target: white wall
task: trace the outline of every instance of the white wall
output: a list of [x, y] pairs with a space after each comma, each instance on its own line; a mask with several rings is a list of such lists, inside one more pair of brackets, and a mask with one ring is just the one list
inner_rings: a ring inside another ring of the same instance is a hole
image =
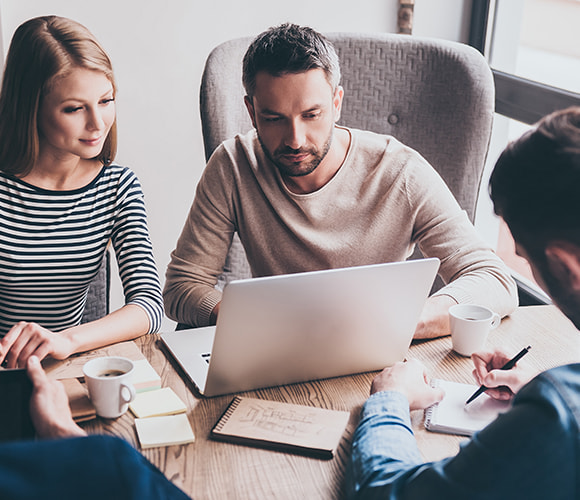
[[[119, 91], [117, 99], [119, 142], [118, 162], [134, 169], [143, 184], [149, 216], [149, 224], [159, 271], [163, 281], [166, 267], [192, 200], [196, 183], [205, 165], [199, 116], [198, 93], [205, 58], [214, 46], [233, 37], [255, 35], [273, 25], [288, 21], [311, 26], [320, 31], [396, 32], [398, 0], [294, 0], [290, 2], [277, 2], [270, 0], [217, 0], [201, 2], [193, 0], [102, 0], [95, 2], [71, 0], [0, 0], [1, 48], [8, 49], [10, 39], [17, 26], [30, 17], [53, 14], [72, 18], [84, 24], [95, 34], [109, 54], [113, 62]], [[471, 4], [470, 0], [416, 0], [414, 35], [436, 37], [459, 41], [466, 41]], [[113, 283], [113, 308], [122, 303], [119, 283]], [[172, 328], [172, 323], [166, 319], [165, 329]]]

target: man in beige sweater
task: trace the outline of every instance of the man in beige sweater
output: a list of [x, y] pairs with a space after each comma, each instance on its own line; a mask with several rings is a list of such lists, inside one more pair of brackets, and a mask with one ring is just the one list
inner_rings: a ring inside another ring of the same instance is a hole
[[255, 130], [226, 141], [213, 153], [199, 183], [191, 210], [167, 270], [164, 297], [167, 316], [179, 322], [201, 327], [216, 322], [222, 293], [215, 286], [235, 231], [240, 235], [254, 277], [406, 260], [417, 244], [425, 256], [441, 259], [440, 275], [447, 285], [428, 299], [415, 333], [415, 339], [449, 334], [448, 307], [457, 303], [480, 303], [505, 316], [517, 306], [516, 286], [502, 261], [484, 244], [439, 175], [420, 155], [391, 137], [337, 126], [343, 97], [338, 58], [330, 42], [312, 29], [287, 24], [268, 30], [256, 38], [244, 56], [243, 81], [247, 94], [245, 102]]

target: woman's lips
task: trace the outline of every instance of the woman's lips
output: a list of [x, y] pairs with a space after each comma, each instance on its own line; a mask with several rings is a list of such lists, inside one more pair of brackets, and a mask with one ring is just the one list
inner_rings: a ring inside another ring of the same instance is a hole
[[81, 142], [86, 145], [90, 146], [94, 146], [98, 145], [101, 141], [102, 137], [100, 135], [99, 137], [91, 139], [80, 139]]

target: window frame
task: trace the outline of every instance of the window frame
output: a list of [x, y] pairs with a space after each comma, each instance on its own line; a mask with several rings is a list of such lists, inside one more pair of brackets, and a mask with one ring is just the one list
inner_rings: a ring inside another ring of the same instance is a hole
[[[580, 94], [517, 76], [491, 68], [495, 85], [495, 112], [500, 115], [531, 125], [535, 123], [544, 116], [554, 111], [576, 105], [580, 107]], [[490, 41], [494, 23], [490, 22], [495, 14], [495, 8], [496, 0], [472, 0], [472, 7], [468, 40], [468, 44], [480, 51], [487, 59], [486, 48]], [[548, 297], [532, 283], [512, 271], [513, 277], [517, 283], [520, 305], [534, 305], [551, 303]]]
[[[580, 93], [576, 93], [510, 74], [491, 68], [496, 86], [495, 111], [501, 115], [531, 125], [544, 116], [554, 111], [575, 105], [580, 106]], [[485, 50], [491, 34], [489, 18], [495, 13], [495, 0], [472, 0], [472, 8], [468, 43], [485, 55]]]

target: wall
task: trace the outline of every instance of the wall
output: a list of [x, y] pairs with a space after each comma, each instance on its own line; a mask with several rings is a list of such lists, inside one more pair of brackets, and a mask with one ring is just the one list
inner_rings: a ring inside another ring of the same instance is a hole
[[[159, 271], [162, 278], [193, 197], [195, 186], [205, 165], [199, 116], [198, 91], [205, 58], [214, 46], [233, 37], [254, 35], [273, 25], [288, 21], [309, 25], [320, 31], [396, 32], [398, 0], [367, 0], [360, 2], [345, 0], [295, 0], [291, 2], [275, 2], [271, 0], [215, 0], [208, 2], [189, 0], [168, 0], [163, 2], [150, 0], [101, 0], [96, 3], [71, 0], [0, 0], [1, 48], [8, 49], [10, 39], [17, 26], [30, 17], [53, 14], [70, 17], [84, 24], [95, 34], [109, 54], [113, 62], [119, 91], [117, 101], [119, 136], [118, 163], [132, 167], [139, 177], [144, 188], [149, 215], [149, 224]], [[416, 0], [414, 35], [466, 41], [471, 0]], [[113, 308], [122, 304], [120, 285], [115, 281], [112, 296]], [[164, 329], [172, 329], [173, 323], [166, 319]]]

